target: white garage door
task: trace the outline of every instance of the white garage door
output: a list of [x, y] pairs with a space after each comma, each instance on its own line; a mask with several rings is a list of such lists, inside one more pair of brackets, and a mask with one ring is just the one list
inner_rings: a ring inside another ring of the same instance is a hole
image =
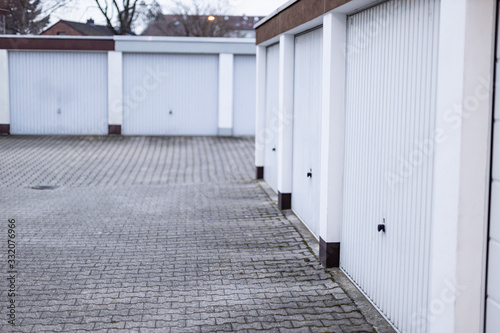
[[278, 140], [278, 114], [279, 102], [278, 98], [279, 86], [279, 44], [275, 44], [267, 48], [266, 63], [266, 103], [265, 132], [263, 136], [265, 141], [264, 179], [276, 193], [277, 191], [277, 152], [276, 152]]
[[[487, 295], [486, 304], [486, 333], [495, 333], [500, 332], [500, 106], [496, 103], [496, 109], [494, 113], [493, 154], [491, 193], [490, 206], [491, 206], [489, 234], [488, 257]], [[496, 76], [500, 75], [499, 57], [500, 51], [497, 51], [496, 70]], [[497, 86], [497, 96], [500, 91]]]
[[51, 134], [70, 135], [85, 134], [104, 135], [108, 133], [107, 110], [107, 53], [77, 52], [9, 52], [9, 62], [11, 134]]
[[218, 55], [166, 54], [124, 54], [123, 58], [124, 92], [124, 109], [123, 134], [128, 135], [217, 135], [218, 86]]
[[[438, 42], [439, 0], [401, 1], [397, 0], [386, 2], [347, 17], [346, 110], [345, 159], [341, 267], [401, 332], [426, 332], [427, 324], [433, 314], [428, 308], [428, 290], [433, 182], [433, 150], [435, 142], [437, 40]], [[378, 225], [385, 222], [386, 232], [378, 232]]]
[[294, 92], [293, 155], [292, 209], [296, 213], [315, 235], [318, 235], [319, 227], [320, 144], [321, 122], [322, 52], [323, 28], [312, 31], [295, 37]]
[[254, 55], [236, 55], [234, 58], [234, 96], [233, 100], [234, 104], [233, 111], [234, 109], [233, 129], [234, 135], [241, 136], [253, 136], [255, 133], [256, 82], [256, 59]]

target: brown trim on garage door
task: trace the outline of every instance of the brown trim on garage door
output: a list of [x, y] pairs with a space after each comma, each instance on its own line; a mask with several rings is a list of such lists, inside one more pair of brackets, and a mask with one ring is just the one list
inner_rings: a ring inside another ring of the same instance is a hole
[[320, 236], [319, 243], [319, 253], [320, 261], [323, 265], [326, 268], [339, 267], [340, 259], [340, 242], [325, 242]]
[[0, 49], [15, 50], [64, 50], [87, 51], [113, 51], [115, 48], [115, 42], [111, 39], [92, 39], [50, 38], [17, 38], [0, 38]]
[[292, 208], [292, 200], [291, 202], [292, 194], [290, 193], [284, 193], [278, 192], [278, 208], [281, 210], [287, 210]]
[[0, 134], [2, 135], [6, 135], [10, 134], [10, 124], [0, 124]]
[[353, 0], [300, 0], [278, 13], [273, 17], [256, 28], [256, 43], [259, 44], [312, 20], [334, 9]]
[[122, 129], [121, 125], [108, 125], [108, 135], [121, 135], [122, 133]]

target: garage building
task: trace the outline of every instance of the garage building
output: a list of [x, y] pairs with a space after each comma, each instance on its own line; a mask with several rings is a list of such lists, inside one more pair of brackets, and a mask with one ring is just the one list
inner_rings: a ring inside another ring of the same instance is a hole
[[499, 130], [493, 130], [494, 90], [496, 23], [497, 1], [438, 0], [386, 1], [352, 0], [291, 0], [257, 24], [257, 105], [256, 158], [257, 178], [264, 178], [278, 195], [280, 209], [292, 209], [319, 241], [319, 256], [326, 267], [339, 267], [348, 276], [399, 332], [500, 332], [500, 200], [497, 189], [500, 173]]
[[2, 36], [0, 40], [0, 132], [18, 135], [102, 135], [113, 134], [136, 135], [192, 135], [253, 136], [255, 129], [255, 48], [253, 39], [223, 38], [144, 37], [130, 36], [98, 37], [36, 36]]

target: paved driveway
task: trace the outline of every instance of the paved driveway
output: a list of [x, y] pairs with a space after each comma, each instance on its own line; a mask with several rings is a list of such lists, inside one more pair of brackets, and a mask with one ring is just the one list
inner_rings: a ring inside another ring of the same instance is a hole
[[[205, 332], [269, 330], [279, 332], [372, 332], [372, 328], [342, 289], [322, 267], [293, 225], [276, 207], [253, 177], [253, 143], [251, 139], [134, 137], [0, 137], [0, 218], [2, 222], [0, 263], [2, 278], [0, 297], [0, 331], [33, 332]], [[13, 219], [15, 234], [15, 263], [8, 267], [8, 219]], [[15, 304], [15, 327], [8, 324], [11, 302]], [[31, 189], [41, 185], [58, 187], [51, 190]]]

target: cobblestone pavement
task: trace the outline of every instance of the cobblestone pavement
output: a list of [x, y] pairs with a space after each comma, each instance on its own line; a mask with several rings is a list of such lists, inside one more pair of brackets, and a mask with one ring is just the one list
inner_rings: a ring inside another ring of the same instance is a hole
[[[0, 285], [0, 332], [180, 332], [266, 331], [280, 332], [372, 332], [372, 328], [351, 300], [320, 264], [298, 232], [253, 179], [253, 141], [248, 138], [74, 137], [0, 137], [0, 243], [0, 262], [2, 281]], [[16, 221], [16, 273], [10, 275], [7, 263], [8, 218]], [[15, 327], [8, 324], [9, 280], [15, 274]], [[30, 187], [39, 185], [57, 185], [55, 190], [35, 190]]]

